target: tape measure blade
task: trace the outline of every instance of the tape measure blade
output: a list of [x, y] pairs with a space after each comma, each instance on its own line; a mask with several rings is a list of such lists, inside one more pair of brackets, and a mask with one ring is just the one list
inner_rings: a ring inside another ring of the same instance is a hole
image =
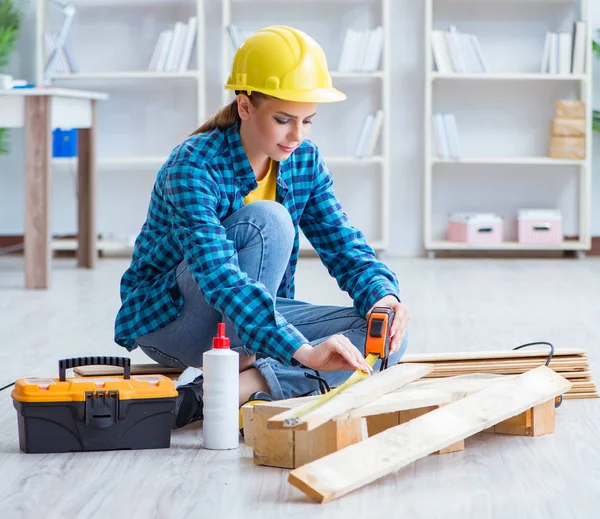
[[[357, 369], [344, 383], [321, 396], [316, 400], [305, 405], [297, 410], [294, 416], [286, 419], [284, 423], [284, 427], [295, 427], [301, 422], [300, 418], [317, 409], [350, 386], [359, 381], [369, 376], [369, 374]], [[368, 365], [372, 368], [380, 356], [377, 354], [369, 354], [365, 359]]]

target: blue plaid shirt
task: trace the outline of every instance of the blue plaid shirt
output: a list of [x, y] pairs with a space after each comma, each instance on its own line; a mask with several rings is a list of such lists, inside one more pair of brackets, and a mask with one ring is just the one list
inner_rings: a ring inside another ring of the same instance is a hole
[[[115, 341], [131, 351], [137, 346], [134, 339], [163, 327], [177, 318], [184, 303], [176, 288], [175, 269], [184, 260], [208, 303], [233, 322], [239, 337], [252, 352], [260, 352], [289, 364], [299, 346], [309, 341], [276, 310], [272, 298], [263, 285], [252, 281], [239, 268], [237, 254], [221, 222], [244, 205], [243, 198], [257, 187], [256, 179], [239, 138], [239, 124], [192, 136], [176, 147], [158, 173], [151, 197], [147, 218], [136, 241], [131, 264], [122, 277], [120, 292], [122, 304], [115, 322]], [[290, 261], [277, 295], [294, 298], [294, 277], [298, 256], [300, 227], [340, 287], [352, 297], [356, 311], [363, 316], [382, 296], [398, 294], [398, 282], [393, 272], [377, 259], [361, 232], [351, 225], [333, 191], [332, 178], [315, 145], [307, 139], [278, 167], [276, 198], [290, 213], [296, 232]]]

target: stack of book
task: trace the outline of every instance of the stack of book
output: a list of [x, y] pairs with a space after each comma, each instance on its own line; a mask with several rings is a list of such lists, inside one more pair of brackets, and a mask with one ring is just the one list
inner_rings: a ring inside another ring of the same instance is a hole
[[436, 30], [432, 31], [432, 48], [434, 63], [438, 72], [443, 73], [480, 73], [489, 72], [480, 47], [479, 41], [475, 35], [458, 32], [455, 26], [450, 26], [449, 31], [444, 31]]
[[541, 67], [541, 73], [557, 74], [561, 75], [576, 74], [584, 74], [586, 71], [586, 49], [587, 27], [586, 22], [580, 21], [576, 21], [574, 25], [572, 33], [564, 32], [557, 33], [553, 32], [547, 32], [546, 34]]
[[355, 150], [355, 157], [358, 158], [373, 156], [378, 139], [380, 135], [383, 123], [383, 117], [384, 115], [382, 110], [379, 110], [375, 113], [369, 113], [364, 120], [359, 135]]
[[160, 33], [152, 55], [148, 70], [152, 71], [167, 72], [183, 72], [188, 70], [190, 63], [197, 31], [197, 17], [191, 17], [187, 23], [177, 21], [172, 29], [165, 30]]
[[[68, 40], [67, 40], [55, 59], [51, 70], [48, 71], [49, 74], [60, 73], [75, 73], [79, 72], [79, 67], [74, 57]], [[58, 34], [53, 33], [46, 31], [44, 35], [45, 50], [47, 58], [49, 61], [56, 48], [58, 40]]]
[[372, 72], [378, 69], [383, 47], [383, 28], [379, 26], [372, 30], [364, 30], [360, 31], [349, 28], [346, 33], [338, 67], [338, 72]]
[[458, 159], [461, 154], [456, 121], [454, 114], [445, 114], [437, 113], [432, 116], [432, 125], [434, 138], [437, 150], [437, 156], [444, 158], [451, 158]]

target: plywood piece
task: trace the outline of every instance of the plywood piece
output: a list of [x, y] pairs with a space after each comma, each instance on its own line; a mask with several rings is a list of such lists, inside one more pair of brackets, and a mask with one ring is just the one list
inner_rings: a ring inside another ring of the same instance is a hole
[[[397, 365], [381, 372], [375, 373], [363, 380], [352, 385], [318, 408], [303, 416], [299, 424], [293, 428], [297, 430], [312, 430], [326, 422], [368, 403], [374, 401], [384, 395], [423, 376], [432, 370], [434, 366], [422, 364], [413, 364], [409, 365]], [[284, 412], [270, 419], [268, 423], [269, 428], [274, 429], [285, 428], [285, 420], [296, 415], [297, 410], [293, 409]]]
[[[443, 353], [408, 353], [403, 356], [400, 363], [408, 363], [412, 362], [425, 363], [436, 363], [446, 361], [462, 360], [501, 359], [503, 358], [508, 359], [524, 357], [547, 357], [549, 352], [549, 348], [525, 348], [520, 350], [502, 350], [480, 351], [457, 352]], [[563, 348], [559, 349], [555, 349], [554, 356], [575, 355], [585, 355], [587, 350], [581, 349], [572, 349]]]
[[566, 392], [570, 387], [570, 383], [552, 370], [542, 366], [517, 377], [498, 383], [466, 397], [383, 432], [359, 443], [291, 471], [288, 480], [314, 500], [323, 503], [337, 498], [395, 471], [431, 453], [445, 448], [472, 435]]
[[29, 289], [45, 289], [50, 287], [51, 265], [51, 248], [50, 244], [51, 234], [51, 153], [50, 102], [49, 96], [32, 96], [25, 99], [25, 216], [24, 239], [25, 269], [25, 287]]

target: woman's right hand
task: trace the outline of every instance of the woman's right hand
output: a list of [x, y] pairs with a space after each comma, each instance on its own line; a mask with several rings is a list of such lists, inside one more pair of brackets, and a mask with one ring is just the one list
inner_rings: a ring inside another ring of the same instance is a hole
[[344, 335], [336, 334], [313, 347], [309, 344], [303, 344], [295, 353], [292, 357], [305, 366], [312, 369], [325, 372], [343, 370], [361, 370], [368, 373], [373, 369], [368, 365], [358, 349]]

